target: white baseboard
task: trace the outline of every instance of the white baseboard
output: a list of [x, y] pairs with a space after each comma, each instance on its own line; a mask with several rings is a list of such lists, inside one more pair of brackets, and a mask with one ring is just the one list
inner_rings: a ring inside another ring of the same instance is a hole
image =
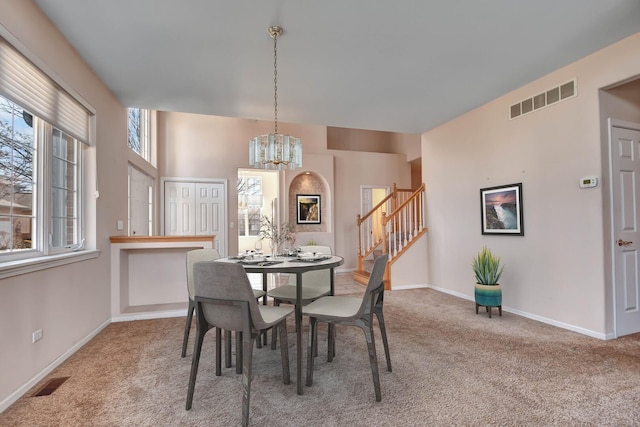
[[2, 401], [0, 403], [0, 413], [7, 409], [11, 405], [26, 393], [45, 377], [88, 342], [92, 339], [107, 326], [111, 323], [139, 320], [146, 320], [159, 318], [180, 317], [184, 317], [188, 314], [185, 308], [180, 310], [168, 310], [166, 311], [124, 314], [107, 320], [84, 338], [51, 363], [45, 368]]
[[[502, 310], [508, 312], [527, 318], [564, 329], [579, 333], [584, 335], [603, 340], [614, 339], [616, 337], [611, 334], [601, 333], [580, 327], [544, 317], [538, 315], [504, 306], [503, 305]], [[427, 286], [430, 288], [443, 293], [451, 295], [471, 301], [475, 301], [474, 297], [454, 291], [434, 286]]]
[[416, 289], [423, 288], [429, 288], [429, 286], [425, 284], [415, 284], [411, 285], [405, 285], [392, 287], [391, 291], [402, 290]]
[[107, 320], [102, 324], [91, 332], [83, 339], [77, 343], [56, 359], [35, 376], [11, 394], [0, 403], [0, 412], [4, 411], [12, 404], [25, 394], [47, 375], [50, 373], [78, 350], [92, 339], [107, 326], [111, 323], [111, 320]]
[[129, 313], [131, 314], [124, 313], [117, 316], [112, 317], [111, 320], [113, 322], [122, 322], [140, 320], [146, 320], [162, 318], [185, 317], [187, 316], [187, 309], [179, 309], [177, 310], [155, 311], [143, 312]]
[[[26, 393], [47, 375], [93, 338], [108, 325], [113, 322], [119, 322], [139, 320], [146, 320], [159, 318], [182, 317], [187, 315], [187, 309], [173, 310], [154, 312], [124, 314], [107, 320], [83, 339], [68, 350], [30, 380], [10, 395], [0, 403], [0, 412], [2, 412]], [[604, 334], [530, 313], [503, 306], [504, 311], [519, 315], [527, 318], [575, 332], [598, 339], [605, 340], [616, 338], [614, 334]], [[447, 289], [425, 284], [417, 284], [398, 287], [392, 291], [425, 288], [430, 288], [436, 291], [474, 302], [474, 297], [465, 294]]]

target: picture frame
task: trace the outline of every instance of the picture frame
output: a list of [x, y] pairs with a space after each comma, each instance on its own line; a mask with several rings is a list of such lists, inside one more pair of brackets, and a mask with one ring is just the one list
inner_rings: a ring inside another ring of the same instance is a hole
[[501, 235], [524, 236], [522, 183], [511, 184], [480, 189], [481, 214], [482, 235]]
[[297, 194], [296, 197], [296, 212], [297, 224], [321, 224], [321, 199], [320, 195]]

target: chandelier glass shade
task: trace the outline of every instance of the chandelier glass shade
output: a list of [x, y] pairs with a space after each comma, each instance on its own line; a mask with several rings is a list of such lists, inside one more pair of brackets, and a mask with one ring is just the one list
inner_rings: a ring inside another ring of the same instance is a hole
[[273, 26], [267, 29], [274, 42], [274, 133], [256, 136], [249, 141], [249, 162], [252, 167], [256, 168], [272, 170], [281, 170], [288, 169], [293, 170], [302, 166], [302, 147], [300, 138], [288, 135], [278, 134], [277, 103], [277, 38], [281, 35], [283, 31], [281, 27]]
[[302, 146], [299, 138], [288, 135], [274, 133], [272, 134], [262, 135], [256, 136], [249, 141], [249, 149], [250, 165], [255, 168], [272, 169], [280, 170], [287, 169], [293, 170], [302, 166]]

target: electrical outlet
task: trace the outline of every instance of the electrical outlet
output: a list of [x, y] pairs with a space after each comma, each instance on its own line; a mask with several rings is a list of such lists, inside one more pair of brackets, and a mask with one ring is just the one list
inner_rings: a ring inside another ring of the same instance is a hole
[[35, 343], [43, 338], [43, 331], [42, 329], [38, 329], [32, 333], [32, 343]]

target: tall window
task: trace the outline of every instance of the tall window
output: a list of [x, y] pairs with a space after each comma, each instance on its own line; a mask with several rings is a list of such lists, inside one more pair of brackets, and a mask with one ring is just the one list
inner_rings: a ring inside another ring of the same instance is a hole
[[52, 128], [51, 178], [50, 182], [51, 190], [51, 215], [50, 248], [65, 248], [80, 244], [79, 212], [80, 208], [80, 199], [79, 184], [80, 180], [79, 167], [81, 146], [75, 139], [56, 128]]
[[150, 117], [149, 110], [137, 108], [128, 108], [128, 146], [134, 151], [149, 162], [151, 161], [150, 150]]
[[78, 247], [83, 242], [80, 218], [81, 194], [80, 190], [81, 180], [80, 168], [83, 145], [74, 138], [18, 105], [0, 95], [0, 256], [15, 255], [26, 255], [33, 253], [49, 254]]
[[238, 230], [239, 236], [255, 236], [259, 235], [260, 227], [260, 214], [263, 203], [262, 184], [262, 177], [239, 177], [237, 182], [238, 200]]
[[60, 253], [80, 249], [84, 243], [83, 217], [83, 160], [85, 148], [89, 142], [91, 114], [85, 107], [4, 40], [0, 37], [0, 133], [0, 262]]

